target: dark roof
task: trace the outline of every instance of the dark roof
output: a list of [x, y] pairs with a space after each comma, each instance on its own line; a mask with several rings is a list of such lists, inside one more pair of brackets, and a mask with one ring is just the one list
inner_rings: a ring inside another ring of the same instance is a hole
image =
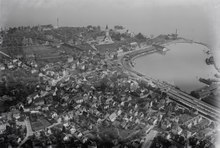
[[77, 48], [84, 50], [95, 50], [87, 43], [80, 45], [76, 45]]
[[79, 47], [74, 45], [70, 45], [70, 44], [65, 43], [62, 45], [73, 49], [75, 49], [80, 51], [83, 50]]
[[163, 41], [167, 40], [168, 35], [160, 35], [152, 39], [152, 41], [157, 42], [165, 42]]
[[117, 50], [120, 46], [120, 44], [114, 43], [110, 44], [108, 44], [96, 45], [97, 50], [101, 52], [104, 52], [108, 50], [111, 51], [117, 51]]

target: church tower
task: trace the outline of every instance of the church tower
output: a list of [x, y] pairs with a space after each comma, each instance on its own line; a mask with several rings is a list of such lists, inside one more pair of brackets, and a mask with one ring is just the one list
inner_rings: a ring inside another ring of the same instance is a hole
[[106, 37], [109, 37], [109, 32], [108, 25], [106, 25], [105, 34]]
[[103, 41], [108, 44], [109, 43], [113, 43], [113, 42], [109, 34], [109, 30], [108, 25], [106, 25], [105, 34], [104, 40]]

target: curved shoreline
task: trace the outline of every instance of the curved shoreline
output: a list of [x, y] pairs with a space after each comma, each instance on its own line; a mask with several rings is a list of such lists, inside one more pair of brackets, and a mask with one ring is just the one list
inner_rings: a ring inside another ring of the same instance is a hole
[[[140, 76], [144, 76], [145, 78], [148, 77], [149, 80], [150, 79], [154, 81], [160, 81], [158, 80], [153, 79], [155, 78], [151, 78], [148, 76], [146, 76], [146, 75], [136, 71], [135, 70], [133, 67], [134, 66], [130, 63], [133, 63], [135, 59], [136, 59], [143, 56], [157, 52], [159, 52], [155, 49], [156, 48], [151, 45], [151, 46], [138, 50], [133, 51], [122, 56], [120, 60], [120, 62], [124, 67], [126, 70], [136, 74], [136, 75]], [[166, 46], [171, 44], [182, 43], [192, 43], [199, 44], [205, 46], [210, 50], [205, 44], [199, 42], [195, 42], [191, 40], [181, 38], [181, 40], [177, 40], [168, 42], [166, 43], [161, 44], [159, 45]], [[170, 83], [169, 85], [171, 86]], [[162, 82], [164, 82], [163, 80]], [[174, 85], [173, 87], [175, 87]]]
[[[121, 64], [123, 67], [123, 68], [129, 75], [146, 82], [150, 85], [154, 87], [156, 86], [158, 88], [163, 92], [166, 92], [168, 96], [170, 96], [172, 100], [176, 101], [176, 102], [184, 105], [188, 107], [196, 109], [202, 116], [211, 120], [216, 121], [216, 120], [219, 121], [220, 117], [220, 109], [210, 105], [198, 99], [193, 97], [187, 93], [183, 91], [178, 89], [177, 87], [170, 84], [166, 82], [158, 80], [156, 80], [145, 75], [139, 72], [135, 71], [131, 63], [135, 59], [141, 56], [145, 56], [145, 55], [150, 53], [157, 52], [157, 51], [154, 46], [150, 46], [143, 49], [137, 50], [126, 54], [124, 55], [119, 59]], [[184, 42], [187, 43], [189, 42]]]
[[[211, 50], [208, 46], [207, 44], [199, 42], [195, 42], [191, 40], [185, 39], [179, 39], [181, 40], [177, 40], [161, 44], [160, 45], [166, 48], [168, 46], [174, 44], [182, 43], [185, 44], [183, 43], [196, 44], [201, 45], [206, 47], [208, 51], [212, 51]], [[134, 66], [133, 66], [135, 62], [136, 59], [147, 55], [150, 54], [157, 52], [159, 51], [155, 50], [155, 52], [150, 53], [145, 49], [144, 49], [137, 51], [138, 52], [134, 51], [132, 53], [130, 59], [130, 63], [132, 63], [132, 65], [130, 65], [133, 69], [134, 70], [135, 70]], [[220, 69], [218, 69], [215, 63], [215, 60], [213, 65], [210, 66], [214, 66], [214, 67], [216, 71], [216, 73], [220, 73]], [[212, 53], [211, 56], [213, 56]], [[143, 75], [145, 75], [144, 73]], [[161, 81], [163, 81], [162, 79]]]
[[[182, 43], [197, 44], [205, 46], [208, 50], [211, 50], [209, 46], [208, 45], [204, 43], [191, 40], [182, 38], [177, 40], [166, 42], [168, 43], [164, 43], [160, 44], [160, 45], [165, 47], [172, 44]], [[150, 53], [146, 52], [145, 54], [144, 50], [147, 50], [145, 49], [147, 48], [143, 49], [136, 52], [142, 51], [141, 52], [140, 54], [135, 53], [135, 51], [131, 52], [134, 53], [136, 54], [130, 58], [132, 59], [130, 59], [133, 64], [134, 60], [138, 58], [146, 55]], [[215, 63], [214, 65], [216, 70], [218, 71], [217, 66], [216, 68]], [[155, 52], [157, 52], [156, 49]]]

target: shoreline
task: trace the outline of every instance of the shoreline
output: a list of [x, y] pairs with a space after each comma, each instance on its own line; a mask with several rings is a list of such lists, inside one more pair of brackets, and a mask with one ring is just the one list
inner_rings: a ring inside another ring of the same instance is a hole
[[[194, 44], [192, 43], [202, 45], [206, 47], [207, 47], [207, 48], [210, 52], [211, 50], [208, 45], [205, 44], [205, 43], [193, 41], [188, 39], [181, 38], [181, 39], [170, 41], [169, 42], [160, 44], [161, 45], [165, 47], [173, 44], [183, 43]], [[131, 60], [132, 64], [134, 61], [134, 60], [138, 58], [146, 55], [150, 53], [145, 53], [143, 52], [139, 54], [132, 57]], [[147, 50], [145, 49], [150, 47], [147, 47], [145, 48], [140, 50], [139, 51]], [[215, 67], [215, 68], [217, 71], [219, 70]], [[155, 52], [157, 52], [156, 49]]]
[[134, 70], [134, 69], [131, 64], [131, 60], [132, 60], [140, 56], [146, 55], [150, 52], [154, 52], [155, 50], [153, 46], [150, 46], [146, 48], [138, 51], [135, 51], [125, 54], [121, 57], [120, 56], [119, 62], [122, 66], [123, 70], [130, 76], [136, 79], [146, 82], [151, 87], [160, 89], [160, 91], [165, 92], [169, 97], [172, 100], [187, 107], [196, 109], [200, 115], [204, 116], [203, 117], [213, 121], [218, 121], [219, 123], [220, 116], [220, 112], [219, 108], [213, 106], [199, 99], [192, 96], [188, 93], [171, 84], [167, 83], [166, 81], [158, 80], [155, 79]]
[[[158, 52], [153, 46], [150, 46], [143, 49], [139, 50], [138, 50], [125, 54], [124, 57], [125, 55], [129, 56], [129, 58], [127, 64], [131, 70], [132, 71], [139, 75], [142, 75], [148, 77], [153, 80], [156, 81], [158, 81], [158, 79], [155, 79], [140, 72], [136, 71], [135, 66], [135, 60], [138, 58], [140, 58], [144, 56]], [[168, 43], [165, 43], [159, 44], [165, 47], [169, 45], [179, 43], [194, 44], [198, 44], [206, 47], [208, 50], [208, 51], [212, 50], [205, 44], [200, 42], [194, 42], [194, 41], [182, 38], [177, 40], [166, 42]], [[170, 83], [163, 80], [159, 80], [162, 82], [165, 82], [173, 86], [174, 87], [178, 87], [178, 86], [171, 84]], [[217, 75], [219, 71], [218, 70], [215, 65], [216, 64], [211, 65], [214, 66], [215, 70]], [[186, 93], [190, 94], [190, 92], [188, 92]], [[201, 87], [202, 88], [197, 88], [199, 89], [203, 88]], [[185, 92], [186, 91], [182, 90], [183, 91]], [[193, 91], [195, 90], [190, 90]]]

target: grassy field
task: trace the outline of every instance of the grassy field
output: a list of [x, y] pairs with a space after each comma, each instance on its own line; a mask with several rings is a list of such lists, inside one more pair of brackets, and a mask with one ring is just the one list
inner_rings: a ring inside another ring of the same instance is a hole
[[61, 45], [60, 48], [58, 48], [50, 46], [40, 46], [24, 47], [23, 49], [24, 53], [27, 57], [31, 55], [33, 55], [37, 58], [35, 58], [40, 65], [48, 63], [53, 63], [61, 61], [63, 61], [67, 60], [67, 57], [73, 55], [78, 55], [79, 51], [79, 49], [76, 49], [72, 47], [64, 46], [66, 45]]
[[30, 47], [24, 47], [23, 50], [25, 55], [29, 55], [36, 54], [36, 56], [42, 57], [53, 56], [57, 56], [59, 55], [59, 51], [58, 48], [54, 48], [50, 46], [32, 46]]
[[44, 129], [52, 124], [46, 120], [47, 119], [40, 117], [42, 118], [38, 118], [37, 121], [33, 121], [31, 122], [31, 126], [34, 132], [35, 131], [36, 131]]

